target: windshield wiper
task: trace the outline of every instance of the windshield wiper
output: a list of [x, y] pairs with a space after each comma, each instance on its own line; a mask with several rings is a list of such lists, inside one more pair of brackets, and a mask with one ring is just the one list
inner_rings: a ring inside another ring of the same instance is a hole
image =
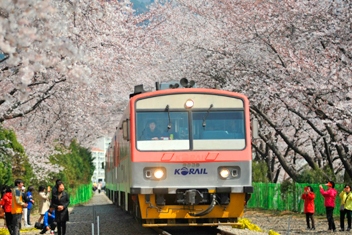
[[171, 123], [172, 125], [171, 121], [169, 107], [169, 105], [166, 106], [166, 111], [168, 112], [168, 116], [169, 120], [168, 129], [171, 129]]
[[213, 106], [213, 105], [212, 103], [207, 111], [207, 113], [203, 119], [203, 121], [202, 126], [205, 127], [206, 125], [206, 120], [210, 112], [210, 110]]

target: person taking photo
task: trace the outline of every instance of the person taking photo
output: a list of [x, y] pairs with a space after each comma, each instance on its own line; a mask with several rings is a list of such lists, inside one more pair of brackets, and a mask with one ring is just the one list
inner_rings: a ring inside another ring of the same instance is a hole
[[326, 214], [328, 222], [328, 231], [333, 230], [333, 232], [336, 232], [336, 227], [334, 222], [333, 213], [335, 206], [335, 200], [337, 193], [337, 191], [333, 188], [335, 187], [335, 183], [332, 181], [330, 181], [326, 184], [324, 185], [328, 186], [328, 190], [326, 191], [325, 192], [322, 185], [319, 185], [320, 191], [325, 200], [324, 204], [326, 208]]

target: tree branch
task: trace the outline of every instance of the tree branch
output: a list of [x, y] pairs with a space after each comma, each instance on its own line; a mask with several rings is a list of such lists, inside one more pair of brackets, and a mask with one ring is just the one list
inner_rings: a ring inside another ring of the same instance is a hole
[[290, 141], [288, 136], [287, 136], [279, 130], [275, 124], [271, 121], [267, 115], [266, 115], [255, 106], [252, 106], [251, 109], [252, 109], [264, 119], [276, 132], [276, 133], [280, 135], [280, 136], [290, 148], [303, 157], [307, 162], [310, 167], [315, 170], [319, 169], [315, 163], [309, 155], [301, 150], [291, 141]]

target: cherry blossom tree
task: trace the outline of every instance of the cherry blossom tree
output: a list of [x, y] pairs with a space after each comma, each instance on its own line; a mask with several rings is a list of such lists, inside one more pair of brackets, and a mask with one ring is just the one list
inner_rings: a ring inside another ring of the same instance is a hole
[[0, 36], [0, 51], [7, 56], [1, 63], [0, 121], [5, 127], [14, 129], [27, 152], [38, 176], [46, 176], [50, 172], [57, 172], [63, 169], [49, 163], [48, 156], [53, 153], [53, 145], [61, 143], [68, 145], [72, 139], [77, 139], [82, 145], [87, 146], [98, 136], [111, 134], [118, 124], [119, 115], [125, 104], [136, 80], [130, 80], [129, 69], [139, 46], [133, 37], [135, 33], [136, 24], [129, 1], [58, 1], [46, 0], [16, 1], [9, 0], [0, 2], [2, 30]]
[[318, 171], [327, 167], [335, 174], [344, 169], [352, 178], [351, 163], [352, 142], [351, 103], [352, 92], [351, 87], [351, 21], [351, 3], [344, 1], [252, 1], [201, 1], [179, 0], [154, 5], [149, 13], [147, 29], [151, 31], [156, 43], [149, 44], [151, 51], [155, 51], [154, 58], [146, 69], [154, 68], [155, 74], [161, 72], [160, 76], [172, 79], [185, 76], [197, 80], [200, 86], [214, 86], [218, 84], [221, 88], [247, 94], [251, 100], [252, 114], [261, 120], [261, 142], [253, 142], [258, 156], [270, 157], [269, 162], [275, 162], [280, 164], [269, 164], [272, 173], [282, 168], [295, 180], [299, 180], [299, 173], [304, 165]]
[[[294, 180], [299, 181], [301, 172], [306, 168], [325, 173], [321, 170], [330, 169], [334, 173], [325, 177], [332, 177], [344, 170], [352, 177], [352, 128], [351, 31], [351, 3], [344, 1], [317, 0], [253, 1], [207, 1], [177, 0], [157, 2], [144, 14], [134, 16], [130, 1], [102, 1], [80, 0], [63, 1], [47, 0], [5, 0], [0, 2], [0, 50], [5, 56], [0, 63], [0, 121], [4, 126], [15, 130], [30, 156], [30, 160], [42, 176], [47, 173], [47, 156], [51, 153], [53, 143], [68, 143], [73, 139], [86, 146], [99, 135], [111, 135], [118, 124], [119, 116], [136, 84], [144, 84], [147, 90], [151, 90], [155, 81], [178, 80], [183, 77], [197, 81], [198, 87], [214, 87], [246, 94], [250, 98], [252, 115], [261, 121], [260, 140], [253, 140], [253, 147], [259, 159], [263, 159], [268, 165], [268, 177], [275, 183], [285, 172]], [[54, 166], [50, 166], [50, 171], [60, 171]]]

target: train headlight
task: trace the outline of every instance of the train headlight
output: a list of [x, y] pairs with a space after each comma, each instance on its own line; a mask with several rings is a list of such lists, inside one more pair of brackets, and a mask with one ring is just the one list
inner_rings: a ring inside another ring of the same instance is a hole
[[189, 109], [193, 107], [194, 103], [195, 102], [191, 99], [188, 99], [185, 104], [185, 107]]
[[144, 173], [144, 178], [148, 180], [163, 180], [167, 177], [167, 173], [166, 168], [162, 167], [147, 167], [143, 169]]
[[239, 179], [241, 176], [241, 168], [238, 166], [219, 166], [217, 171], [220, 179], [225, 180], [230, 180]]
[[227, 169], [222, 169], [220, 172], [220, 176], [225, 179], [226, 177], [227, 179], [230, 174], [230, 171]]
[[154, 172], [154, 177], [158, 179], [161, 179], [164, 175], [164, 174], [163, 170], [159, 169]]

